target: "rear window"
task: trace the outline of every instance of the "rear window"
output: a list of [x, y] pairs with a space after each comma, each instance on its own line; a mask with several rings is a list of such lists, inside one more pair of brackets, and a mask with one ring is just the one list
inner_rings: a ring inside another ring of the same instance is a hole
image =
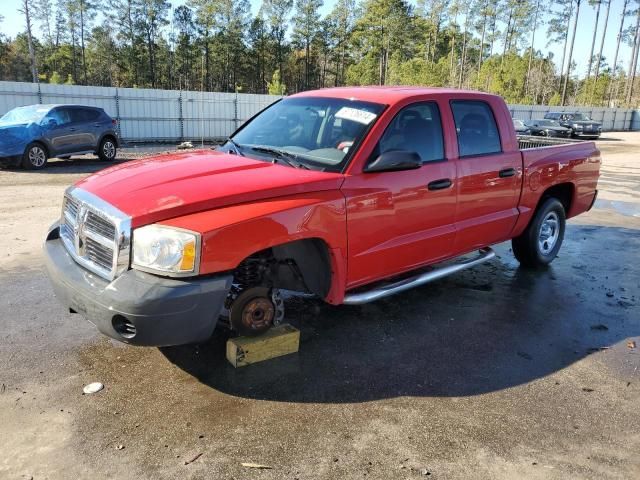
[[459, 157], [486, 155], [501, 152], [501, 144], [496, 122], [492, 111], [489, 105], [483, 101], [461, 100], [451, 101], [451, 106], [456, 127], [459, 151]]

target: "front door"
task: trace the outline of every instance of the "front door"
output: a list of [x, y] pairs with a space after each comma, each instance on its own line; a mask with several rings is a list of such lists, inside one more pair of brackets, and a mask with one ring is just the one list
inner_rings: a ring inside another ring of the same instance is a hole
[[71, 115], [72, 108], [68, 107], [57, 107], [47, 114], [46, 120], [48, 128], [46, 133], [46, 137], [52, 149], [52, 154], [57, 155], [76, 152], [81, 150], [79, 146], [81, 139], [79, 138], [77, 125]]
[[405, 107], [390, 122], [373, 153], [371, 161], [382, 153], [395, 150], [413, 151], [419, 154], [423, 162], [422, 167], [416, 170], [369, 173], [364, 172], [346, 177], [342, 189], [346, 197], [349, 259], [347, 289], [406, 271], [446, 258], [451, 254], [455, 237], [456, 192], [455, 188], [456, 172], [455, 162], [447, 161], [445, 155], [441, 119], [438, 106], [435, 102], [420, 102]]
[[457, 133], [459, 156], [457, 161], [458, 181], [458, 211], [456, 220], [458, 232], [455, 244], [455, 254], [465, 253], [480, 247], [503, 241], [508, 239], [518, 217], [518, 207], [522, 178], [522, 163], [520, 151], [503, 152], [500, 135], [491, 106], [484, 101], [470, 100], [453, 100], [451, 106]]

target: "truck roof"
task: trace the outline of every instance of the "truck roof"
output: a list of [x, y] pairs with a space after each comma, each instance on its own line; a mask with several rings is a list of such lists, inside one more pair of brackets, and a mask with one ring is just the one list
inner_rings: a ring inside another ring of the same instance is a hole
[[392, 103], [409, 98], [426, 95], [470, 94], [489, 97], [496, 97], [496, 95], [472, 90], [463, 90], [450, 88], [407, 86], [363, 86], [361, 87], [337, 87], [307, 91], [295, 94], [291, 97], [329, 97], [354, 99], [379, 103]]

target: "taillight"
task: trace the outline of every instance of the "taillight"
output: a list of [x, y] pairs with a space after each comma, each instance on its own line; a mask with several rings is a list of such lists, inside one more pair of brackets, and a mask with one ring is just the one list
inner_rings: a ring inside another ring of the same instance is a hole
[[114, 127], [117, 126], [117, 121], [116, 119], [112, 119], [112, 124]]

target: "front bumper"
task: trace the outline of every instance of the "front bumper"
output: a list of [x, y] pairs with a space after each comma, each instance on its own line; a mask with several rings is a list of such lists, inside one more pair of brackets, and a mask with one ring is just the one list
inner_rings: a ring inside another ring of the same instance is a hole
[[587, 130], [589, 131], [582, 130], [578, 130], [574, 129], [573, 131], [573, 135], [577, 137], [593, 137], [597, 138], [600, 137], [602, 132], [597, 130]]
[[25, 145], [18, 144], [9, 146], [4, 144], [0, 140], [0, 166], [17, 166], [21, 163], [23, 152], [24, 154]]
[[164, 278], [132, 269], [127, 271], [111, 282], [105, 280], [78, 265], [68, 253], [59, 237], [59, 227], [55, 225], [50, 231], [44, 245], [44, 253], [47, 271], [57, 297], [70, 311], [80, 313], [104, 334], [117, 340], [134, 345], [163, 346], [202, 342], [212, 335], [232, 282], [232, 275], [221, 275], [207, 278], [177, 279]]

